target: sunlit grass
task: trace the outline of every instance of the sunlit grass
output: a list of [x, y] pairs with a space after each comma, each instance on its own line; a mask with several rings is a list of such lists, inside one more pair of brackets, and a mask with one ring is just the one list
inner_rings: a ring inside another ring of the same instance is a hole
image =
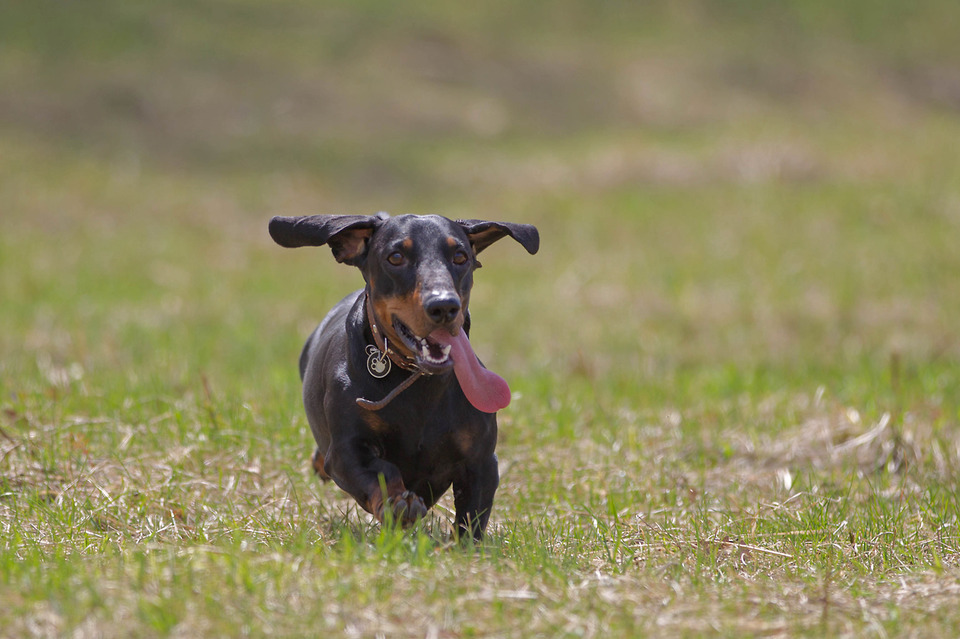
[[[780, 7], [702, 2], [647, 4], [624, 15], [573, 2], [405, 12], [374, 5], [174, 5], [161, 17], [144, 5], [104, 2], [95, 14], [40, 20], [25, 4], [0, 23], [0, 222], [0, 636], [209, 636], [266, 635], [437, 636], [957, 635], [960, 567], [960, 381], [955, 318], [960, 316], [958, 120], [947, 67], [959, 52], [942, 34], [953, 5], [920, 2], [906, 18], [900, 5], [826, 7], [814, 1]], [[453, 540], [449, 495], [412, 531], [379, 526], [338, 489], [310, 476], [311, 436], [300, 405], [296, 360], [302, 341], [328, 308], [362, 281], [323, 250], [283, 251], [265, 233], [270, 215], [382, 210], [530, 222], [540, 227], [543, 249], [533, 258], [507, 241], [486, 251], [471, 302], [477, 353], [511, 382], [515, 400], [500, 416], [501, 483], [485, 542], [462, 545]]]

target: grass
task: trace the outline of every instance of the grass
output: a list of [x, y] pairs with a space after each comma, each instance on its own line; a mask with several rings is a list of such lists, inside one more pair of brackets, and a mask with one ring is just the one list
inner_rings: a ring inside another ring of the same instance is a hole
[[[135, 3], [102, 1], [81, 8], [28, 3], [0, 8], [0, 466], [0, 636], [745, 636], [955, 636], [960, 628], [960, 534], [958, 530], [960, 258], [955, 250], [960, 214], [956, 10], [950, 2], [756, 3], [488, 3], [476, 8], [287, 2]], [[529, 222], [540, 226], [544, 248], [534, 259], [505, 242], [488, 250], [473, 293], [474, 343], [484, 360], [511, 382], [516, 400], [500, 415], [502, 479], [487, 541], [473, 548], [452, 542], [450, 496], [414, 531], [380, 528], [337, 489], [310, 476], [311, 437], [300, 404], [295, 362], [303, 339], [332, 304], [360, 284], [357, 272], [334, 263], [326, 250], [282, 251], [265, 234], [269, 215], [381, 210]]]

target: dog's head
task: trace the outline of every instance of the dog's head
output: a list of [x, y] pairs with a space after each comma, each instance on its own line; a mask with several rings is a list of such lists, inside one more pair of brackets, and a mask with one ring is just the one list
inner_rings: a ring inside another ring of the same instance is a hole
[[476, 256], [487, 247], [503, 237], [513, 237], [532, 255], [539, 249], [539, 233], [532, 225], [472, 220], [453, 221], [440, 216], [405, 215], [394, 217], [381, 213], [372, 216], [342, 215], [319, 215], [303, 217], [274, 217], [269, 224], [270, 235], [280, 246], [290, 247], [330, 245], [336, 261], [356, 266], [361, 270], [377, 322], [392, 346], [403, 355], [414, 358], [422, 368], [438, 371], [450, 368], [447, 350], [429, 336], [440, 328], [456, 336], [465, 324], [474, 270], [480, 266]]

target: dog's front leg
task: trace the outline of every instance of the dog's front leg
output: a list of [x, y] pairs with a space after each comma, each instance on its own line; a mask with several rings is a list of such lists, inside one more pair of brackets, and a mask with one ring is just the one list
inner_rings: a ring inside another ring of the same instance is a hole
[[395, 465], [381, 458], [378, 446], [373, 442], [360, 438], [354, 438], [346, 442], [331, 445], [324, 458], [323, 469], [337, 485], [356, 499], [359, 504], [383, 523], [386, 518], [385, 514], [387, 507], [394, 520], [405, 526], [412, 524], [426, 515], [427, 509], [422, 499], [406, 489], [399, 470]]
[[498, 462], [496, 456], [492, 454], [479, 462], [468, 462], [454, 479], [453, 484], [457, 526], [461, 539], [470, 536], [479, 541], [483, 536], [491, 511], [495, 493], [499, 483]]

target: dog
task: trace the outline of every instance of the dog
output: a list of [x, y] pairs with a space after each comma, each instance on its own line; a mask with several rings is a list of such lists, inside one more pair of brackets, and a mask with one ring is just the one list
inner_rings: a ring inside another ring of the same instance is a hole
[[482, 539], [499, 483], [496, 412], [511, 401], [507, 382], [482, 366], [467, 340], [470, 328], [469, 299], [480, 252], [503, 237], [512, 237], [532, 255], [539, 250], [539, 231], [532, 225], [416, 215], [317, 215], [301, 217], [274, 217], [269, 224], [269, 235], [282, 247], [329, 246], [337, 262], [359, 267], [366, 285], [337, 303], [306, 341], [299, 362], [305, 412], [317, 445], [312, 468], [323, 480], [332, 480], [381, 522], [392, 520], [407, 526], [422, 518], [452, 484], [458, 536]]

